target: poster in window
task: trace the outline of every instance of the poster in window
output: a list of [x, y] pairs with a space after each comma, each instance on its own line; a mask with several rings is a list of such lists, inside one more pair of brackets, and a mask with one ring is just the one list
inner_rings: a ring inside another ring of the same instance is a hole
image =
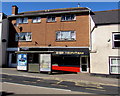
[[51, 54], [40, 54], [40, 71], [44, 71], [49, 72], [51, 71]]
[[18, 61], [17, 70], [27, 70], [27, 54], [18, 54]]

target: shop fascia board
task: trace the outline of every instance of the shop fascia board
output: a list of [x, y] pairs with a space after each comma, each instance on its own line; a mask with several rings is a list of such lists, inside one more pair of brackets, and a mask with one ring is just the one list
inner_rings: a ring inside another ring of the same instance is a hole
[[90, 48], [88, 47], [18, 47], [21, 48]]
[[17, 51], [14, 53], [20, 54], [21, 53], [25, 53], [23, 54], [28, 53], [54, 53], [54, 51]]
[[68, 11], [56, 12], [51, 12], [43, 13], [45, 12], [41, 13], [36, 13], [30, 14], [18, 15], [14, 15], [8, 16], [8, 18], [13, 17], [20, 17], [29, 16], [33, 16], [44, 15], [55, 14], [59, 14], [72, 13], [76, 13], [85, 12], [89, 12], [91, 10], [82, 10], [84, 11], [79, 10], [76, 10], [72, 11]]

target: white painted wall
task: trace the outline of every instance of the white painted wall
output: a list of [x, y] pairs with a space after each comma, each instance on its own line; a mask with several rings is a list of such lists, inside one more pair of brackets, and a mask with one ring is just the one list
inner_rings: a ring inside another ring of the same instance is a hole
[[[90, 69], [91, 73], [105, 74], [109, 74], [109, 56], [118, 56], [118, 49], [113, 49], [112, 46], [112, 32], [120, 32], [118, 29], [119, 27], [120, 29], [120, 25], [115, 24], [113, 25], [103, 25], [99, 26], [93, 30], [93, 32], [91, 34], [91, 43], [92, 47], [90, 55]], [[111, 40], [110, 41], [110, 42], [107, 41]]]

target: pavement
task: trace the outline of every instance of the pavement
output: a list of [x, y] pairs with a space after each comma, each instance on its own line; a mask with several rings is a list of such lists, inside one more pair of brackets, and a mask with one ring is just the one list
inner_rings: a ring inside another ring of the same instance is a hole
[[115, 78], [101, 77], [96, 76], [92, 76], [88, 73], [79, 73], [75, 74], [77, 73], [66, 72], [62, 73], [64, 72], [60, 73], [62, 72], [54, 72], [52, 73], [54, 74], [50, 75], [47, 73], [33, 73], [21, 71], [17, 71], [17, 69], [15, 68], [0, 68], [1, 75], [2, 74], [11, 75], [20, 76], [31, 77], [35, 78], [39, 78], [53, 80], [58, 80], [63, 82], [63, 81], [67, 82], [65, 81], [74, 82], [75, 82], [76, 85], [85, 86], [90, 87], [88, 86], [92, 86], [99, 87], [99, 89], [101, 85], [114, 86], [116, 86], [117, 87], [119, 83], [119, 79]]

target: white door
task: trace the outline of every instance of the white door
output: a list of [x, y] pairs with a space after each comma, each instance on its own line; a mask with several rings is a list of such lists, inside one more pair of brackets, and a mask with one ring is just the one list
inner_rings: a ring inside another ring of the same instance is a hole
[[82, 72], [88, 72], [89, 68], [88, 67], [88, 56], [81, 56], [80, 59], [81, 69], [80, 67], [81, 71]]
[[9, 53], [9, 67], [17, 67], [17, 54], [13, 53]]

